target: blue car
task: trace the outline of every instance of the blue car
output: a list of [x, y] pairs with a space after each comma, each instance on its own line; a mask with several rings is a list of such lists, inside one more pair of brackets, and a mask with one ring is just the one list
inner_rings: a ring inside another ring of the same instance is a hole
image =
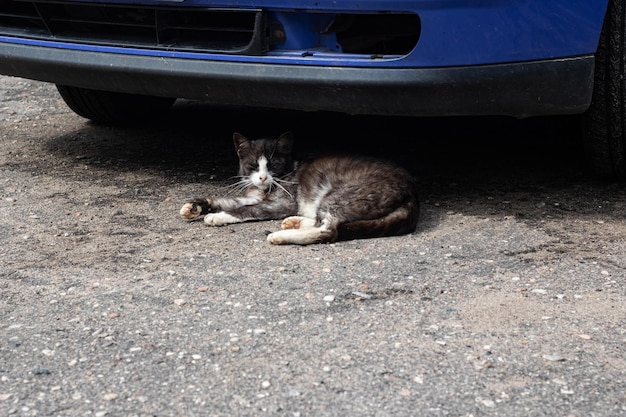
[[117, 123], [161, 115], [179, 98], [203, 100], [214, 104], [314, 111], [319, 110], [357, 114], [408, 116], [505, 115], [520, 118], [541, 115], [580, 114], [592, 168], [602, 177], [626, 180], [626, 91], [623, 81], [626, 63], [626, 1], [622, 0], [78, 0], [1, 0], [0, 5], [0, 73], [54, 83], [68, 106], [81, 116], [100, 122]]

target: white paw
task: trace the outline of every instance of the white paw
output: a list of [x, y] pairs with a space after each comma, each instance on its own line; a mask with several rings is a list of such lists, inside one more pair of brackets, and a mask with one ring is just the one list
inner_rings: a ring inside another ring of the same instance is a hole
[[267, 241], [272, 244], [280, 244], [280, 240], [277, 235], [277, 232], [272, 232], [274, 233], [270, 233], [267, 237]]
[[305, 245], [322, 242], [321, 229], [317, 228], [306, 228], [304, 229], [287, 229], [278, 231], [271, 233], [267, 236], [267, 241], [272, 244], [277, 245], [285, 245], [290, 244], [301, 245]]
[[270, 233], [267, 237], [267, 241], [272, 244], [274, 245], [278, 245], [289, 244], [290, 242], [288, 238], [289, 233], [285, 233], [285, 231], [278, 231], [276, 232]]
[[242, 220], [225, 212], [219, 212], [217, 213], [210, 213], [204, 216], [204, 222], [210, 226], [222, 226], [228, 224], [238, 223]]

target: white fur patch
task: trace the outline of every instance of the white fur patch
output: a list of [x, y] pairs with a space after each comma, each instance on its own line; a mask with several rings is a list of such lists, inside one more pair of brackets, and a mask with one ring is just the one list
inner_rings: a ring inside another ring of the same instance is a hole
[[219, 212], [215, 213], [210, 213], [204, 216], [204, 221], [207, 225], [214, 226], [222, 226], [228, 224], [238, 223], [242, 222], [242, 220], [225, 212]]
[[263, 199], [256, 196], [252, 196], [254, 197], [239, 197], [236, 199], [238, 204], [238, 207], [249, 205], [253, 205], [259, 203]]
[[299, 201], [299, 205], [298, 214], [305, 217], [313, 219], [317, 218], [317, 212], [320, 204], [322, 200], [328, 192], [332, 187], [328, 185], [319, 187], [313, 199], [311, 200], [307, 199], [307, 201]]
[[269, 187], [273, 180], [271, 175], [268, 170], [268, 161], [265, 156], [261, 156], [258, 160], [258, 170], [254, 172], [250, 175], [250, 180], [252, 184], [260, 188], [265, 189]]

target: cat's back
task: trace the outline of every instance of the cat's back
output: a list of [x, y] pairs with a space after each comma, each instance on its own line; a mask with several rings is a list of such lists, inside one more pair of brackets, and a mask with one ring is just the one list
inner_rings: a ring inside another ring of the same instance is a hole
[[298, 170], [299, 181], [298, 190], [298, 211], [300, 215], [337, 225], [338, 235], [332, 239], [346, 239], [385, 236], [403, 234], [414, 230], [419, 214], [419, 204], [417, 183], [409, 171], [394, 163], [374, 158], [358, 156], [324, 156], [304, 164]]
[[357, 182], [363, 184], [378, 184], [387, 183], [388, 185], [413, 183], [413, 177], [407, 170], [393, 162], [365, 156], [337, 155], [326, 155], [303, 163], [298, 170], [299, 181], [303, 183], [334, 184]]

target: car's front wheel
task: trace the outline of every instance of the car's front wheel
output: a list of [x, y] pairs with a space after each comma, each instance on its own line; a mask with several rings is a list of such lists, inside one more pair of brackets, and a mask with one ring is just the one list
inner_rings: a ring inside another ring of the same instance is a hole
[[140, 95], [94, 90], [62, 85], [57, 85], [58, 90], [65, 103], [78, 115], [96, 122], [109, 124], [130, 123], [160, 118], [168, 111], [174, 102], [175, 98], [168, 98]]
[[596, 56], [594, 88], [591, 106], [583, 116], [583, 132], [587, 154], [595, 174], [604, 179], [626, 180], [626, 85], [624, 81], [626, 74], [626, 1], [622, 0], [610, 0]]

